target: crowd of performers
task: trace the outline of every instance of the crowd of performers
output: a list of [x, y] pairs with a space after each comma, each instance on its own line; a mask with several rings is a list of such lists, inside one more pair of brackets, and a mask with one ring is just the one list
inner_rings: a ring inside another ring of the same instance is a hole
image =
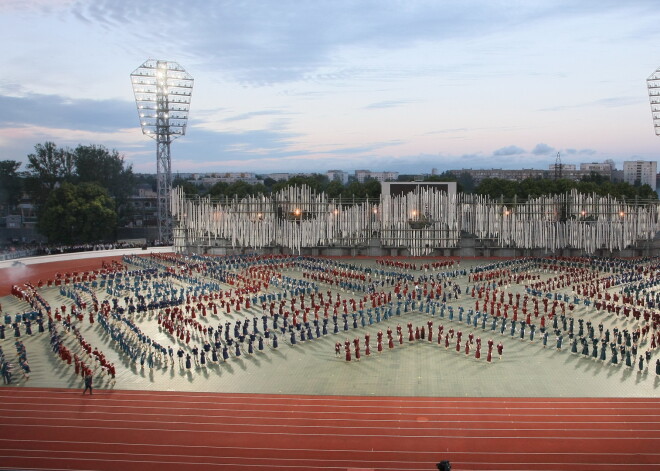
[[[464, 338], [466, 342], [462, 343], [463, 331], [451, 328], [444, 334], [444, 325], [439, 325], [434, 339], [433, 321], [429, 320], [426, 325], [413, 327], [412, 321], [407, 324], [407, 343], [422, 342], [434, 343], [448, 350], [454, 346], [457, 353], [463, 353], [468, 357], [472, 356], [476, 360], [480, 360], [482, 356], [482, 338], [470, 331]], [[402, 326], [397, 323], [396, 332], [389, 326], [385, 333], [381, 330], [377, 331], [375, 351], [380, 355], [385, 349], [384, 344], [385, 340], [388, 350], [395, 350], [395, 345], [404, 346], [404, 336]], [[352, 342], [347, 338], [344, 342], [343, 347], [345, 361], [350, 362], [353, 358], [360, 362], [362, 349], [359, 337], [355, 337]], [[368, 357], [372, 354], [371, 335], [368, 331], [364, 336], [364, 355]], [[490, 338], [487, 342], [487, 351], [485, 355], [485, 361], [491, 363], [493, 358], [494, 341]], [[335, 355], [340, 358], [342, 349], [342, 343], [338, 341], [335, 344]], [[498, 357], [501, 361], [504, 347], [500, 341], [496, 347]], [[386, 341], [383, 336], [387, 336]]]
[[[14, 339], [44, 332], [47, 320], [53, 352], [80, 377], [102, 374], [114, 382], [117, 371], [110, 357], [89, 342], [82, 333], [83, 325], [97, 330], [117, 352], [127, 372], [134, 367], [195, 369], [278, 348], [283, 343], [292, 346], [332, 335], [347, 336], [343, 344], [335, 341], [335, 354], [349, 361], [403, 345], [426, 342], [490, 363], [495, 353], [501, 358], [504, 347], [500, 337], [538, 343], [601, 362], [647, 370], [655, 357], [655, 374], [660, 374], [657, 350], [660, 345], [660, 262], [657, 258], [629, 261], [588, 258], [524, 258], [465, 268], [453, 259], [418, 265], [393, 259], [377, 259], [375, 268], [333, 259], [298, 256], [240, 256], [218, 257], [155, 255], [125, 257], [124, 263], [109, 263], [96, 272], [58, 274], [54, 279], [13, 287], [12, 295], [30, 307], [21, 315], [5, 315], [0, 328], [0, 340], [10, 337], [4, 328], [11, 328]], [[62, 304], [53, 310], [40, 290], [55, 286]], [[405, 318], [412, 312], [429, 318], [419, 326]], [[372, 347], [370, 331], [376, 326], [375, 343]], [[483, 349], [481, 336], [490, 337]]]
[[1, 345], [0, 348], [0, 371], [2, 375], [4, 384], [11, 384], [13, 376], [14, 376], [20, 372], [25, 380], [29, 379], [31, 370], [27, 357], [27, 351], [23, 341], [18, 340], [13, 343], [16, 351], [13, 362], [11, 358], [6, 357]]

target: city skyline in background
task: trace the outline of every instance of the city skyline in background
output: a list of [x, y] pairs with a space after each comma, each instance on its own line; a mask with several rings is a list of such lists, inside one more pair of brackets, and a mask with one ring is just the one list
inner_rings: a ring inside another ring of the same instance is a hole
[[660, 15], [653, 1], [544, 1], [516, 4], [483, 1], [403, 2], [360, 1], [306, 2], [229, 1], [146, 4], [125, 1], [11, 0], [0, 3], [0, 37], [8, 48], [0, 84], [0, 160], [26, 161], [35, 144], [53, 140], [60, 147], [95, 144], [118, 150], [138, 173], [155, 173], [155, 142], [141, 134], [129, 74], [148, 58], [178, 61], [195, 80], [187, 135], [172, 144], [172, 172], [325, 172], [330, 169], [389, 171], [412, 174], [460, 168], [548, 168], [559, 151], [563, 164], [612, 160], [620, 170], [625, 160], [658, 160], [660, 141], [654, 134], [645, 80], [660, 64], [656, 46], [660, 39], [656, 26]]

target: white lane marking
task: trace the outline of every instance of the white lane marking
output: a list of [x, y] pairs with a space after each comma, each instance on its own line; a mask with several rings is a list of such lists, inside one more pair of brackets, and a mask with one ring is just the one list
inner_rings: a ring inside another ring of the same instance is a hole
[[[264, 451], [270, 451], [281, 452], [284, 450], [289, 451], [345, 453], [363, 453], [367, 451], [356, 449], [304, 448], [298, 448], [250, 447], [209, 445], [196, 445], [180, 444], [176, 443], [178, 448], [233, 450]], [[577, 455], [620, 456], [622, 453], [594, 452], [584, 452], [580, 451], [562, 452], [555, 451], [549, 452], [540, 452], [526, 451], [522, 452], [506, 451], [452, 451], [451, 454], [499, 455]], [[42, 440], [38, 443], [70, 444], [83, 445], [93, 445], [129, 447], [162, 447], [171, 448], [173, 444], [122, 442], [111, 442], [59, 440]], [[424, 451], [422, 450], [396, 450], [388, 449], [386, 450], [371, 450], [370, 453], [394, 453], [427, 454], [431, 453], [436, 454], [437, 450]], [[36, 443], [33, 439], [22, 439], [0, 438], [0, 442]], [[634, 452], [633, 454], [641, 456], [660, 456], [660, 453], [648, 453]]]
[[[101, 419], [92, 417], [88, 418], [84, 417], [68, 417], [64, 420], [77, 422], [90, 421], [105, 423], [114, 423], [119, 422], [123, 423], [130, 422], [137, 425], [143, 423], [155, 425], [164, 425], [177, 424], [175, 425], [220, 426], [254, 427], [273, 428], [301, 428], [305, 429], [314, 428], [329, 428], [329, 425], [274, 424], [257, 423], [257, 424], [236, 423], [232, 421], [224, 422], [220, 421], [208, 422], [168, 420], [159, 421], [134, 419], [130, 421], [123, 419]], [[553, 428], [552, 431], [558, 432], [562, 431], [569, 432], [584, 432], [588, 431], [611, 432], [625, 433], [626, 432], [640, 432], [637, 430], [618, 428], [609, 429], [599, 428], [588, 428], [576, 429], [572, 427], [565, 428]], [[0, 415], [0, 418], [7, 419], [25, 419], [38, 421], [44, 421], [63, 420], [59, 417], [10, 416]], [[423, 430], [427, 431], [440, 430], [448, 430], [448, 427], [406, 427], [401, 425], [409, 423], [401, 420], [401, 424], [396, 427], [397, 430]], [[512, 428], [479, 428], [457, 427], [449, 430], [478, 431], [507, 431]], [[546, 431], [549, 429], [543, 428], [520, 428], [516, 422], [510, 424], [515, 430], [531, 432], [540, 431]], [[361, 426], [341, 426], [341, 429], [378, 429], [381, 427]], [[660, 432], [660, 429], [644, 429], [643, 432]], [[410, 422], [418, 423], [415, 420]], [[456, 423], [461, 423], [461, 421], [456, 421]], [[140, 430], [136, 428], [133, 430]]]
[[[544, 407], [517, 407], [501, 406], [495, 409], [500, 412], [539, 411], [550, 411], [558, 415], [574, 415], [576, 411], [596, 411], [621, 409], [626, 410], [637, 410], [646, 411], [644, 415], [649, 415], [649, 404], [641, 404], [637, 407], [620, 408], [617, 404], [612, 404], [608, 407], [582, 407], [560, 408], [556, 406]], [[328, 409], [343, 409], [368, 408], [377, 409], [379, 413], [388, 408], [391, 413], [400, 410], [456, 410], [458, 406], [414, 406], [402, 405], [390, 406], [386, 404], [376, 402], [371, 406], [335, 405], [323, 404], [319, 405], [324, 411]], [[207, 402], [179, 401], [189, 406], [197, 406], [204, 407], [208, 405], [227, 405], [238, 406], [242, 405], [257, 406], [263, 405], [254, 401], [242, 402]], [[310, 405], [293, 402], [288, 402], [283, 404], [269, 404], [292, 408], [312, 407]], [[137, 402], [131, 399], [115, 399], [97, 395], [94, 401], [108, 400], [114, 402]], [[463, 408], [475, 411], [493, 411], [494, 407], [477, 407], [466, 404]], [[166, 404], [170, 409], [180, 402], [149, 400], [153, 404]], [[68, 402], [74, 405], [83, 405], [82, 398]], [[34, 402], [27, 401], [25, 402], [12, 402], [12, 404], [34, 405]], [[57, 405], [53, 402], [48, 402], [48, 406]], [[114, 405], [100, 404], [106, 407], [112, 407]], [[658, 401], [658, 411], [660, 414], [660, 401]], [[614, 414], [623, 416], [627, 414]], [[68, 404], [56, 404], [62, 406]], [[3, 401], [4, 405], [9, 402]], [[45, 399], [40, 397], [35, 399]], [[80, 397], [79, 392], [76, 396]]]
[[[93, 458], [54, 457], [40, 458], [29, 458], [21, 456], [12, 456], [8, 455], [3, 458], [27, 459], [63, 460], [78, 461], [98, 461], [118, 463], [143, 463], [168, 465], [205, 466], [217, 466], [264, 467], [263, 463], [258, 464], [236, 463], [196, 462], [180, 461], [140, 460], [116, 459], [109, 459], [101, 460]], [[518, 466], [532, 466], [521, 469], [539, 469], [536, 465], [544, 465], [581, 466], [588, 464], [592, 466], [612, 466], [612, 462], [604, 463], [589, 463], [545, 462], [541, 463], [531, 462], [507, 462], [505, 463], [497, 463], [497, 465]], [[291, 465], [269, 464], [269, 467], [278, 468], [300, 468], [309, 469], [309, 465]], [[389, 467], [380, 468], [394, 471], [416, 469], [428, 469], [429, 463], [425, 462], [424, 467], [414, 468], [407, 466], [403, 468]], [[453, 465], [457, 467], [460, 463], [462, 469], [464, 469], [462, 465], [482, 465], [485, 463], [479, 462], [458, 462], [454, 461]], [[322, 466], [315, 469], [340, 469], [347, 470], [346, 466]], [[655, 464], [637, 463], [626, 463], [626, 466], [642, 466], [647, 467], [652, 466]]]
[[[296, 433], [289, 432], [287, 436], [300, 435], [304, 437], [314, 436], [335, 438], [340, 437], [360, 438], [365, 437], [374, 437], [390, 439], [398, 438], [403, 439], [435, 439], [439, 438], [458, 439], [480, 439], [501, 440], [521, 439], [530, 440], [535, 439], [548, 440], [552, 439], [565, 440], [630, 440], [643, 441], [650, 440], [656, 443], [658, 439], [638, 436], [632, 437], [595, 437], [545, 436], [536, 437], [527, 435], [497, 436], [482, 436], [434, 435], [413, 435], [353, 434], [304, 432]], [[171, 429], [155, 428], [114, 427], [110, 430], [106, 427], [99, 427], [80, 425], [55, 425], [41, 424], [37, 425], [17, 424], [12, 424], [11, 427], [44, 428], [52, 428], [61, 429], [72, 428], [77, 430], [82, 429], [109, 431], [124, 430], [135, 432], [174, 432], [223, 434], [273, 435], [283, 436], [281, 431], [267, 432], [224, 430]], [[488, 432], [495, 429], [483, 429]], [[622, 430], [613, 430], [618, 433]], [[295, 429], [299, 427], [290, 427]]]
[[[176, 413], [179, 409], [168, 412], [167, 416], [172, 417], [234, 418], [262, 420], [287, 420], [298, 421], [303, 420], [326, 421], [346, 421], [357, 422], [361, 420], [372, 422], [398, 422], [407, 421], [416, 422], [419, 417], [411, 416], [407, 419], [402, 419], [400, 413], [378, 413], [374, 412], [366, 413], [352, 413], [346, 418], [338, 417], [334, 418], [316, 417], [312, 418], [308, 417], [302, 419], [298, 417], [282, 417], [282, 410], [255, 410], [213, 409], [210, 411], [233, 411], [237, 414], [229, 415], [194, 414]], [[452, 414], [424, 414], [424, 423], [493, 423], [512, 422], [510, 414], [492, 414], [487, 417], [502, 415], [505, 419], [497, 420], [449, 420], [442, 417], [457, 416], [462, 417], [476, 416], [483, 418], [484, 414], [471, 414], [456, 413]], [[561, 421], [551, 421], [545, 420], [549, 415], [540, 414], [536, 416], [521, 416], [525, 418], [539, 417], [533, 420], [515, 420], [515, 424], [536, 423], [540, 421], [546, 424], [660, 424], [660, 421], [636, 421], [632, 422], [627, 420], [615, 421], [592, 421], [588, 420], [578, 421], [573, 419]], [[80, 410], [68, 411], [64, 410], [20, 409], [4, 408], [0, 407], [0, 411], [21, 413], [26, 412], [57, 414], [67, 414], [72, 413], [88, 415], [106, 415], [110, 416], [135, 415], [130, 411], [123, 412], [91, 410]], [[254, 416], [238, 415], [243, 412], [264, 412], [276, 414], [274, 416]], [[359, 419], [361, 415], [394, 416], [398, 418], [384, 419], [378, 419], [370, 417]], [[163, 417], [164, 413], [149, 413], [141, 412], [139, 417]], [[322, 411], [309, 411], [310, 414], [326, 415], [331, 414], [349, 414], [348, 412], [335, 412], [326, 414]], [[114, 406], [109, 407], [143, 410], [149, 408]], [[625, 418], [634, 417], [649, 417], [649, 414], [640, 414], [635, 416], [629, 415], [621, 416]], [[612, 418], [611, 413], [584, 417], [603, 417]], [[45, 417], [34, 415], [35, 419], [45, 418], [52, 419], [58, 417]], [[440, 420], [429, 420], [433, 416], [440, 416]], [[150, 409], [162, 410], [163, 409], [154, 407]], [[68, 419], [68, 415], [60, 418]], [[16, 417], [12, 415], [6, 417]]]

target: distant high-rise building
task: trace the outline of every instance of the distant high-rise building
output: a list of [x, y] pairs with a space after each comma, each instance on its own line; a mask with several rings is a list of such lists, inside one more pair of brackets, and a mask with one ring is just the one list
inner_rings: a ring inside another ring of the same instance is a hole
[[612, 171], [614, 170], [611, 163], [607, 162], [601, 163], [592, 162], [594, 163], [580, 163], [580, 171], [594, 173], [607, 177], [611, 177]]
[[338, 181], [345, 185], [348, 181], [348, 173], [344, 171], [340, 170], [328, 170], [326, 173], [327, 176], [329, 181]]
[[355, 177], [358, 182], [363, 183], [369, 179], [373, 179], [381, 182], [390, 181], [398, 180], [399, 172], [387, 172], [389, 171], [381, 172], [373, 172], [369, 170], [355, 170]]
[[624, 181], [631, 184], [647, 184], [655, 191], [656, 189], [657, 161], [624, 161]]
[[294, 174], [286, 173], [272, 173], [264, 175], [266, 178], [270, 178], [277, 181], [285, 181], [289, 179]]
[[558, 164], [554, 163], [556, 164], [551, 164], [549, 165], [549, 169], [552, 173], [553, 172], [560, 166], [562, 171], [575, 171], [576, 169], [576, 165], [574, 164], [566, 164], [560, 163], [562, 164]]
[[[527, 179], [532, 179], [549, 178], [552, 172], [536, 169], [520, 169], [516, 170], [506, 169], [464, 169], [449, 170], [448, 171], [456, 176], [464, 174], [469, 174], [477, 185], [483, 180], [489, 178], [494, 178], [515, 181], [521, 181]], [[555, 170], [553, 165], [551, 170]]]
[[209, 187], [217, 183], [222, 182], [231, 184], [238, 181], [242, 181], [248, 184], [253, 185], [259, 183], [263, 183], [263, 180], [257, 178], [255, 174], [250, 172], [226, 172], [224, 173], [216, 173], [202, 177], [198, 181], [204, 186]]

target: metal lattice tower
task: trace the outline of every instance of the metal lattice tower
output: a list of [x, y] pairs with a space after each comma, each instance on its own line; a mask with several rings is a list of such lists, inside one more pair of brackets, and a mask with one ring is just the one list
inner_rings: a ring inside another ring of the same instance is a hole
[[143, 134], [153, 138], [157, 143], [157, 205], [159, 237], [161, 242], [170, 243], [172, 239], [172, 227], [171, 204], [172, 181], [170, 143], [176, 138], [185, 135], [188, 118], [193, 85], [193, 78], [176, 62], [149, 59], [131, 73], [131, 80], [140, 121]]
[[562, 174], [563, 166], [561, 160], [560, 154], [558, 151], [557, 153], [554, 170], [554, 180], [558, 180], [562, 178]]
[[651, 107], [655, 134], [660, 136], [660, 68], [656, 69], [652, 75], [647, 78], [647, 84]]

